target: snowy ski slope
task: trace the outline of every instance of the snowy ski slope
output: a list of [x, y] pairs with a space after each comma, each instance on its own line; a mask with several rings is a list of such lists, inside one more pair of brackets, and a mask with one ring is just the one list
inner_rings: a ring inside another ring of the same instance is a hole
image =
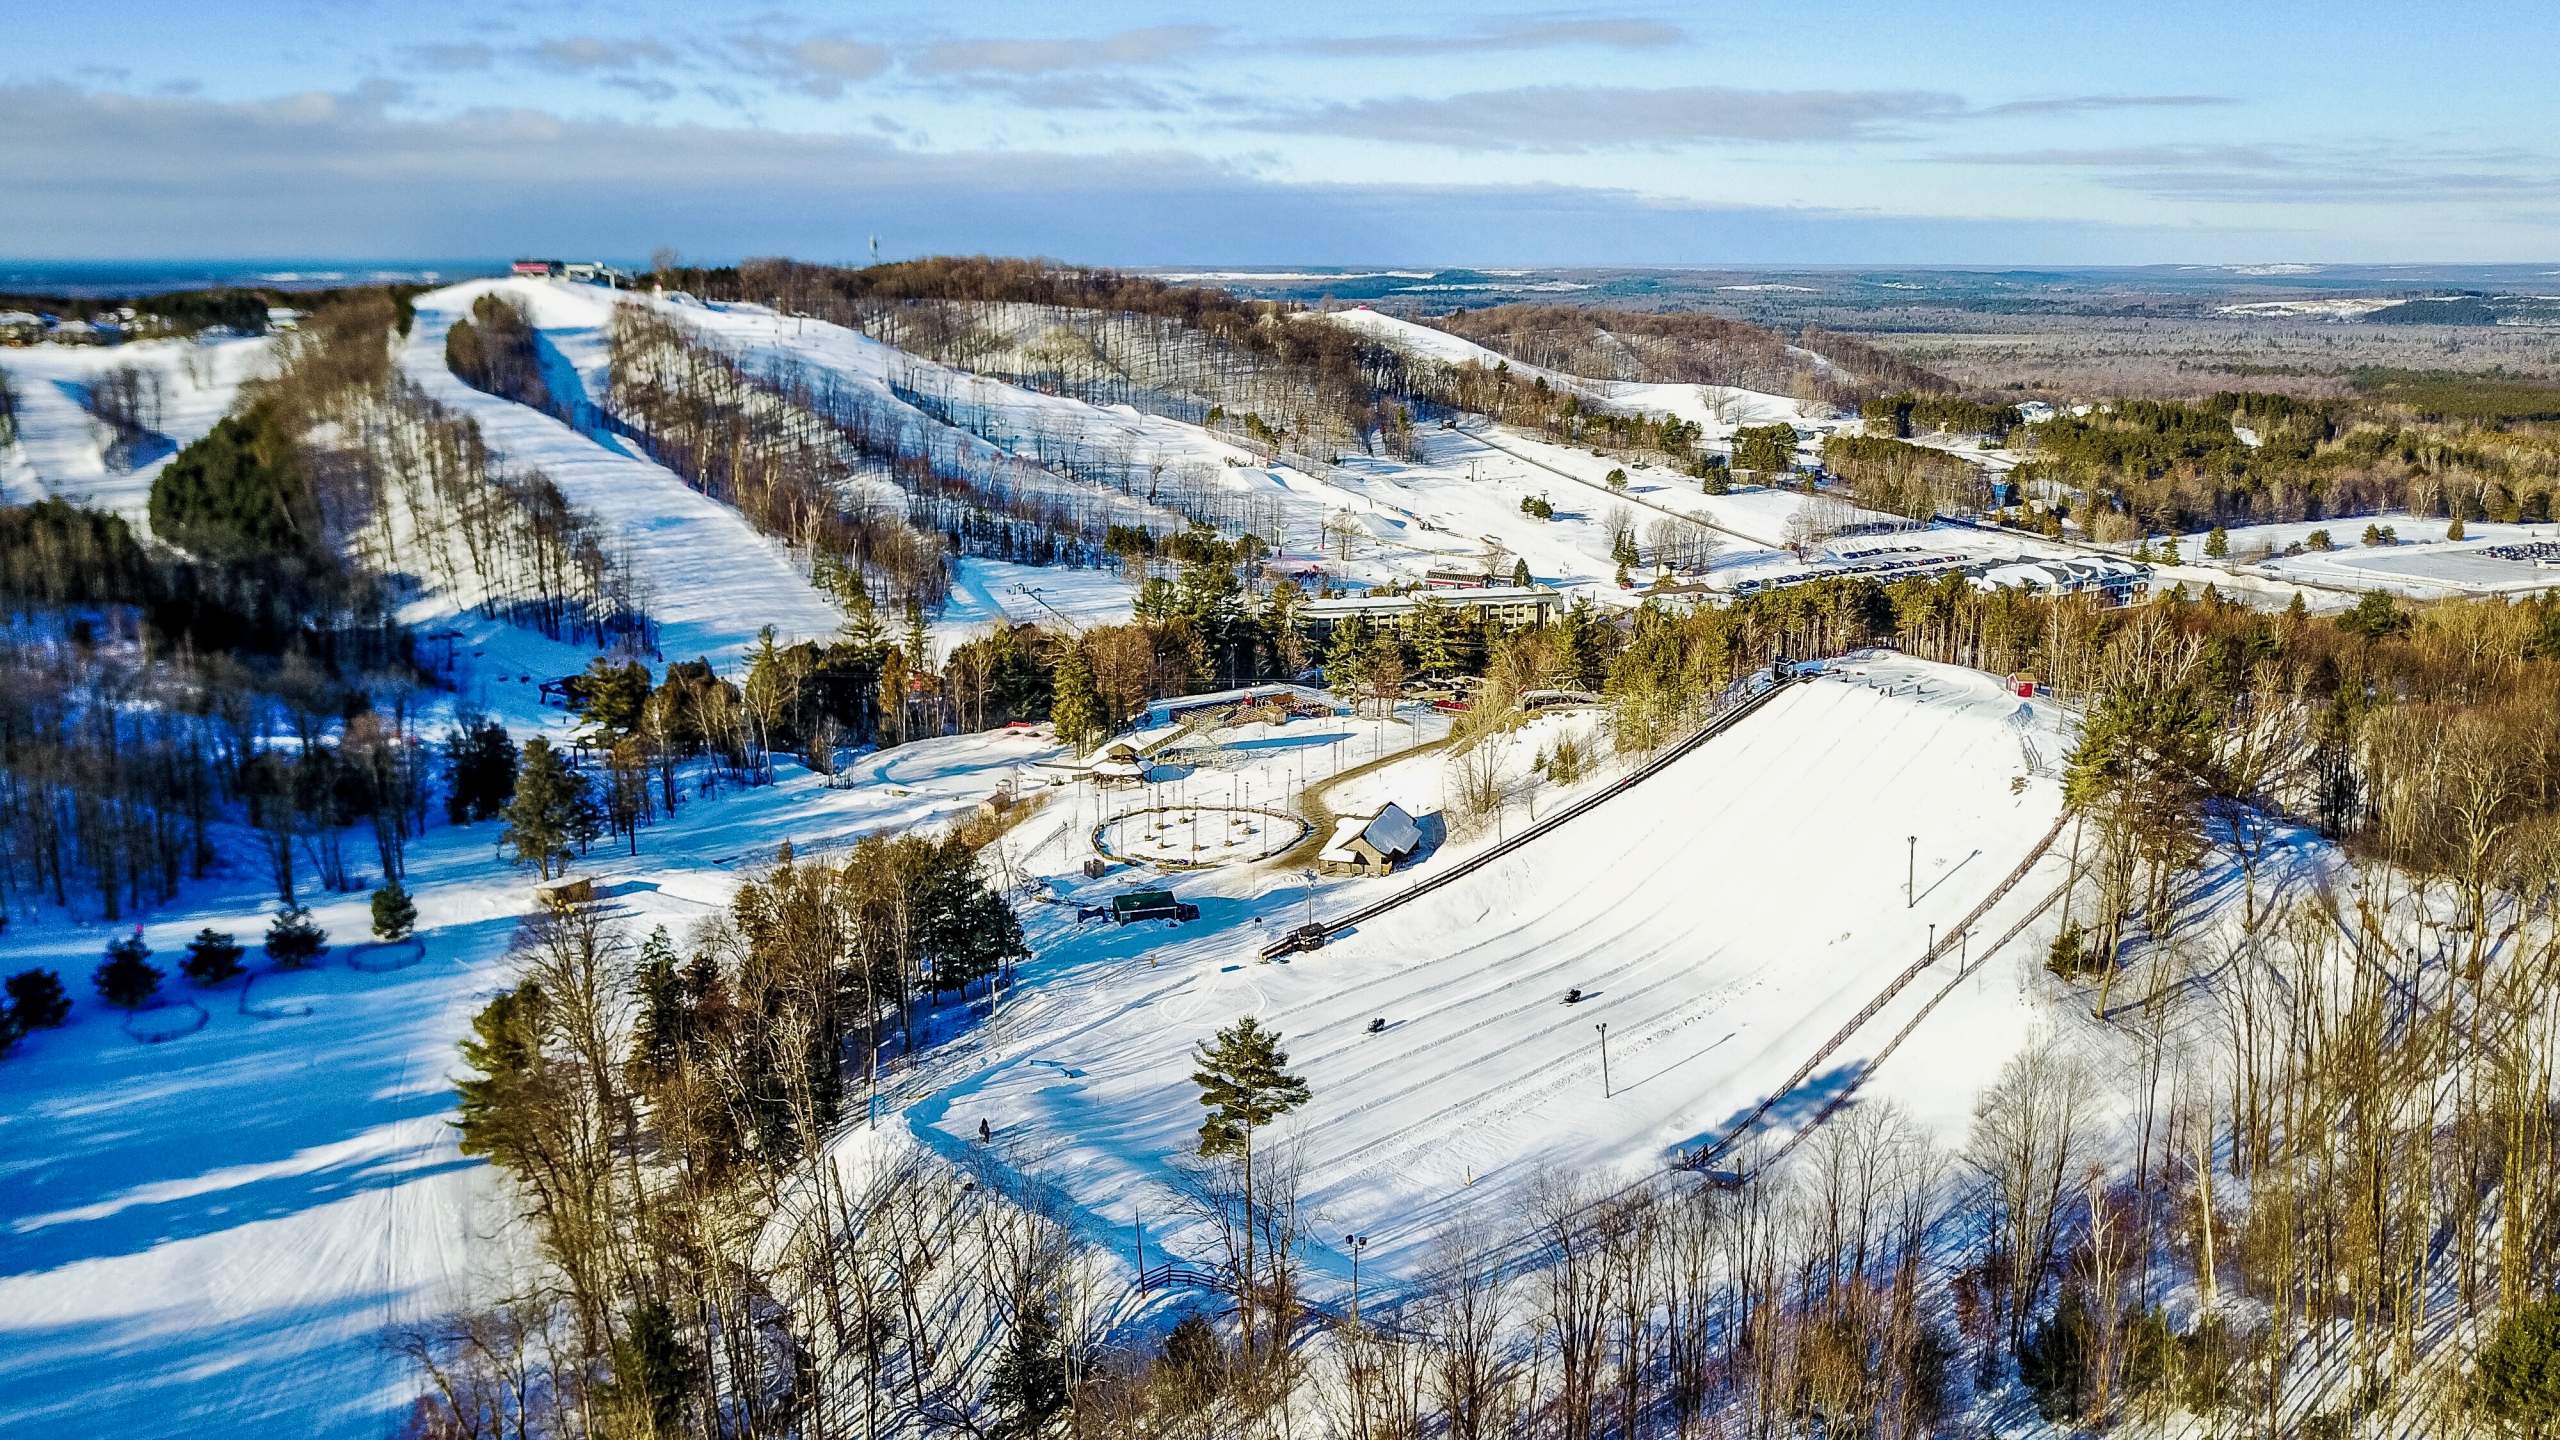
[[[204, 435], [230, 409], [243, 382], [265, 372], [273, 360], [271, 343], [262, 337], [207, 340], [154, 340], [115, 346], [41, 345], [0, 350], [0, 374], [7, 375], [18, 401], [19, 441], [0, 451], [0, 499], [18, 504], [51, 496], [116, 512], [146, 530], [151, 483], [176, 451]], [[87, 386], [102, 372], [129, 365], [157, 374], [164, 391], [158, 434], [165, 443], [153, 446], [131, 466], [110, 463], [102, 428], [81, 405]]]
[[418, 296], [416, 321], [399, 357], [402, 368], [440, 402], [477, 420], [490, 445], [515, 466], [543, 470], [575, 506], [593, 516], [621, 549], [646, 589], [645, 607], [660, 626], [660, 650], [671, 659], [707, 657], [720, 664], [740, 656], [763, 625], [774, 625], [784, 640], [830, 636], [842, 621], [832, 604], [812, 588], [782, 544], [758, 533], [732, 509], [697, 492], [618, 436], [583, 433], [536, 411], [474, 389], [452, 376], [444, 361], [445, 334], [478, 296], [494, 290], [523, 299], [544, 336], [582, 377], [593, 373], [611, 300], [608, 293], [525, 281], [477, 281]]
[[1361, 331], [1396, 347], [1454, 365], [1475, 364], [1487, 369], [1505, 366], [1525, 379], [1545, 378], [1551, 386], [1577, 392], [1613, 409], [1671, 415], [1699, 425], [1706, 440], [1726, 440], [1740, 426], [1776, 423], [1815, 423], [1802, 404], [1790, 398], [1728, 386], [1667, 382], [1623, 382], [1569, 374], [1521, 362], [1463, 337], [1362, 307], [1325, 313], [1325, 318]]
[[[1149, 968], [1011, 1044], [1009, 1057], [914, 1112], [945, 1145], [965, 1144], [982, 1116], [1040, 1157], [1040, 1175], [1068, 1190], [1105, 1227], [1171, 1217], [1169, 1159], [1189, 1153], [1196, 1124], [1188, 1048], [1245, 1013], [1280, 1031], [1315, 1100], [1286, 1127], [1301, 1148], [1306, 1206], [1376, 1238], [1367, 1260], [1390, 1276], [1419, 1261], [1439, 1224], [1477, 1206], [1498, 1220], [1541, 1165], [1606, 1177], [1661, 1164], [1733, 1124], [1924, 950], [1931, 924], [1951, 925], [1993, 889], [2052, 827], [2060, 791], [2029, 757], [2061, 753], [2060, 716], [1974, 673], [1883, 656], [1787, 694], [1656, 777], [1477, 872], [1284, 964], [1251, 963], [1260, 932], [1166, 930]], [[1768, 1123], [1780, 1130], [1799, 1120], [1884, 1037], [1863, 1031]], [[1982, 928], [1996, 933], [2053, 887], [2038, 874], [1992, 909]], [[1917, 905], [1905, 904], [1906, 837], [1917, 833]], [[1607, 1022], [1611, 1094], [1604, 1097], [1597, 1025]]]

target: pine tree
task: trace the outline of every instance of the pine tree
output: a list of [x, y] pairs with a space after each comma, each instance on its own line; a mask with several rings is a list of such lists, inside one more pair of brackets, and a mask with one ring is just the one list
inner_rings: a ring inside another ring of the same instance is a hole
[[652, 1296], [633, 1308], [612, 1353], [611, 1378], [605, 1393], [606, 1409], [626, 1422], [615, 1433], [674, 1436], [684, 1432], [683, 1417], [687, 1398], [693, 1393], [700, 1379], [693, 1350], [684, 1339], [674, 1313], [664, 1300]]
[[151, 951], [138, 932], [108, 944], [105, 959], [93, 974], [93, 982], [100, 995], [110, 1003], [129, 1010], [136, 1009], [157, 994], [164, 972], [148, 963]]
[[2210, 531], [2205, 542], [2203, 553], [2209, 559], [2223, 559], [2229, 556], [2229, 538], [2226, 528], [2217, 524]]
[[1360, 616], [1352, 615], [1337, 623], [1329, 635], [1323, 664], [1326, 686], [1339, 695], [1355, 694], [1365, 680], [1370, 634], [1368, 625]]
[[2457, 512], [2449, 521], [2446, 536], [2447, 541], [2462, 541], [2466, 536], [2466, 525], [2462, 516]]
[[50, 970], [35, 968], [15, 973], [7, 979], [5, 989], [10, 1001], [10, 1017], [25, 1029], [52, 1028], [62, 1025], [67, 1018], [70, 1002], [58, 973]]
[[990, 1402], [1012, 1422], [1000, 1434], [1027, 1437], [1048, 1433], [1051, 1421], [1064, 1409], [1067, 1398], [1067, 1370], [1056, 1317], [1048, 1303], [1036, 1300], [1018, 1311], [1004, 1334], [994, 1366], [989, 1373], [987, 1394]]
[[1514, 587], [1526, 588], [1534, 582], [1526, 558], [1515, 559], [1512, 573], [1511, 582]]
[[416, 907], [402, 885], [395, 880], [386, 882], [371, 898], [372, 931], [377, 939], [388, 942], [406, 939], [411, 933], [417, 917]]
[[576, 835], [579, 803], [587, 787], [584, 778], [572, 770], [546, 739], [537, 736], [526, 743], [516, 777], [513, 797], [502, 813], [508, 824], [500, 839], [513, 850], [518, 864], [534, 863], [542, 880], [552, 879], [555, 864], [565, 864]]
[[1235, 1153], [1244, 1156], [1249, 1167], [1254, 1133], [1312, 1098], [1304, 1080], [1287, 1072], [1288, 1056], [1280, 1047], [1281, 1037], [1249, 1016], [1218, 1032], [1215, 1043], [1202, 1042], [1195, 1047], [1196, 1070], [1192, 1078], [1200, 1089], [1200, 1103], [1209, 1113], [1199, 1131], [1199, 1153], [1205, 1156]]
[[501, 1168], [523, 1176], [533, 1164], [538, 1145], [531, 1131], [540, 1121], [529, 1112], [545, 1086], [542, 1038], [545, 1003], [540, 987], [531, 982], [500, 992], [473, 1017], [472, 1034], [459, 1044], [463, 1058], [473, 1073], [457, 1082], [459, 1147], [464, 1155], [487, 1158]]
[[1217, 1033], [1215, 1045], [1204, 1041], [1195, 1046], [1196, 1069], [1192, 1078], [1200, 1089], [1199, 1102], [1209, 1112], [1199, 1131], [1198, 1152], [1204, 1156], [1236, 1155], [1242, 1166], [1245, 1244], [1238, 1290], [1249, 1296], [1257, 1280], [1253, 1258], [1254, 1215], [1253, 1144], [1256, 1133], [1283, 1115], [1304, 1105], [1312, 1097], [1304, 1080], [1287, 1072], [1288, 1057], [1276, 1032], [1265, 1030], [1249, 1015]]
[[242, 960], [245, 950], [233, 934], [205, 927], [188, 943], [186, 956], [181, 962], [181, 970], [193, 983], [208, 987], [221, 984], [241, 974], [243, 970]]
[[1426, 593], [1418, 598], [1409, 619], [1407, 632], [1415, 654], [1416, 665], [1424, 676], [1443, 676], [1457, 669], [1457, 638], [1454, 632], [1455, 618], [1444, 604]]
[[1055, 674], [1050, 718], [1058, 738], [1071, 745], [1080, 757], [1103, 730], [1104, 719], [1092, 672], [1079, 644], [1067, 644]]
[[666, 928], [656, 927], [644, 943], [635, 964], [633, 985], [639, 1003], [628, 1069], [635, 1083], [646, 1089], [650, 1082], [665, 1080], [676, 1072], [687, 1051], [691, 1026], [691, 999]]
[[311, 920], [308, 909], [300, 906], [288, 906], [278, 912], [268, 928], [264, 943], [264, 951], [272, 963], [285, 968], [302, 968], [314, 962], [328, 951], [326, 931]]
[[448, 783], [447, 816], [449, 823], [460, 824], [493, 818], [501, 814], [512, 795], [518, 758], [516, 747], [504, 726], [493, 720], [465, 720], [445, 742]]

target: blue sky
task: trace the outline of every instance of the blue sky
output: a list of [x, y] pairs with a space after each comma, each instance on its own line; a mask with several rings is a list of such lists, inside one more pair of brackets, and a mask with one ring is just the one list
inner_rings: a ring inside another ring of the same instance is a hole
[[712, 6], [664, 3], [366, 5], [333, 0], [110, 1], [12, 8], [0, 72], [0, 255], [59, 258], [249, 257], [442, 258], [530, 251], [636, 256], [664, 244], [707, 259], [776, 252], [823, 258], [986, 250], [1116, 264], [1799, 264], [2542, 260], [2560, 258], [2560, 119], [2546, 72], [2560, 48], [2560, 6], [2518, 4], [1997, 5], [1945, 3], [1530, 7], [1443, 3], [1184, 6], [1156, 3]]

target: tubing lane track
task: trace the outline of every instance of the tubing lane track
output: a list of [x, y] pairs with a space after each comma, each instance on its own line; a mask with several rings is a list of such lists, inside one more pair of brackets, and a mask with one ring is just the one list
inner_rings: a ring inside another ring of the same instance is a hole
[[[1695, 731], [1647, 763], [1609, 785], [1570, 804], [1519, 833], [1391, 895], [1322, 923], [1327, 939], [1454, 882], [1558, 829], [1664, 770], [1765, 705], [1785, 688], [1786, 682], [1772, 683], [1719, 710]], [[1265, 953], [1287, 953], [1276, 949]]]

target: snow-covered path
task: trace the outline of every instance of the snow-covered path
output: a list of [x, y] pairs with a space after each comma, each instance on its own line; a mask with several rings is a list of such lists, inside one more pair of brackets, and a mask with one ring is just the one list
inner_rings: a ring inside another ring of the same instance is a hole
[[647, 590], [643, 605], [660, 626], [660, 651], [671, 660], [705, 657], [720, 665], [741, 655], [763, 625], [775, 625], [784, 641], [831, 636], [842, 620], [832, 604], [812, 588], [781, 544], [755, 531], [736, 511], [691, 489], [676, 475], [616, 438], [588, 436], [543, 414], [473, 389], [451, 375], [444, 362], [445, 335], [479, 295], [495, 289], [527, 299], [538, 327], [567, 332], [574, 348], [591, 348], [612, 302], [601, 290], [591, 298], [537, 282], [483, 281], [448, 287], [418, 297], [417, 318], [400, 358], [401, 367], [441, 403], [475, 417], [491, 446], [515, 466], [543, 470], [573, 504], [599, 522]]

